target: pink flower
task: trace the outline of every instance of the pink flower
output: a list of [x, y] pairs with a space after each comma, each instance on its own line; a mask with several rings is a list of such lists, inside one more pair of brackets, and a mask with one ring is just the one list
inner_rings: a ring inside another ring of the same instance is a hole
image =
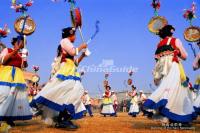
[[131, 70], [128, 72], [129, 76], [132, 76], [133, 75], [133, 71]]
[[159, 0], [153, 0], [152, 4], [151, 5], [155, 10], [159, 10], [161, 5], [160, 4]]
[[0, 30], [0, 37], [4, 37], [3, 38], [7, 37], [7, 36], [10, 31], [7, 25], [5, 25], [3, 29], [1, 27]]
[[191, 9], [187, 9], [187, 11], [185, 8], [184, 12], [185, 11], [183, 15], [183, 16], [186, 20], [190, 20], [191, 21], [194, 17], [195, 19], [195, 13], [196, 7], [195, 3], [192, 3], [192, 5]]
[[28, 7], [32, 6], [33, 2], [34, 1], [30, 0], [29, 2], [24, 5]]
[[39, 66], [33, 66], [33, 70], [36, 72], [39, 71]]

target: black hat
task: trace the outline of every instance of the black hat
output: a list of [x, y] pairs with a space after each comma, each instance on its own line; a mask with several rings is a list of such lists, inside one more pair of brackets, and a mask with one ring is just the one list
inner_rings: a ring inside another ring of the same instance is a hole
[[174, 31], [175, 31], [175, 28], [171, 25], [167, 25], [165, 26], [161, 29], [159, 31], [158, 35], [162, 38], [164, 39], [165, 37], [172, 36]]
[[133, 84], [132, 87], [131, 85], [132, 89], [136, 89], [136, 88]]
[[110, 91], [111, 89], [111, 87], [110, 86], [106, 86], [107, 89], [108, 87]]
[[75, 35], [76, 29], [73, 27], [70, 27], [62, 29], [62, 38], [66, 38], [70, 36]]
[[23, 41], [24, 41], [24, 37], [22, 36], [16, 36], [18, 37], [13, 37], [11, 43], [13, 45], [18, 41], [22, 40]]

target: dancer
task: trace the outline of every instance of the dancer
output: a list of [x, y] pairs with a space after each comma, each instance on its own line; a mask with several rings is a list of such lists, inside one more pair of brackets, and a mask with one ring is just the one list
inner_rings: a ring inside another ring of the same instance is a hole
[[137, 114], [139, 114], [139, 112], [138, 100], [136, 88], [133, 84], [131, 87], [132, 87], [132, 91], [127, 94], [133, 99], [131, 99], [129, 113], [127, 113], [133, 117], [136, 117]]
[[91, 108], [91, 99], [88, 93], [88, 91], [85, 91], [83, 97], [83, 102], [86, 108], [87, 112], [86, 113], [88, 112], [91, 118], [92, 116], [93, 118], [93, 114]]
[[140, 104], [138, 104], [140, 108], [140, 111], [142, 111], [144, 116], [145, 114], [146, 116], [146, 113], [143, 107], [144, 102], [147, 100], [147, 96], [144, 94], [142, 90], [140, 90], [139, 93], [139, 99], [138, 97], [139, 101], [138, 99], [139, 103]]
[[122, 108], [123, 112], [127, 112], [127, 101], [125, 100], [123, 100], [122, 104]]
[[36, 96], [30, 104], [32, 107], [39, 108], [40, 105], [43, 105], [41, 109], [43, 110], [43, 115], [47, 124], [55, 125], [55, 127], [60, 128], [76, 129], [79, 128], [70, 121], [73, 119], [83, 118], [83, 113], [85, 110], [85, 108], [81, 100], [81, 98], [84, 92], [84, 89], [80, 81], [80, 77], [78, 72], [77, 71], [77, 66], [86, 55], [83, 52], [82, 54], [79, 58], [75, 59], [74, 56], [78, 55], [79, 52], [88, 47], [87, 46], [86, 44], [81, 44], [78, 48], [74, 48], [73, 44], [76, 38], [75, 33], [75, 28], [71, 27], [67, 27], [69, 28], [64, 28], [62, 31], [62, 39], [60, 43], [62, 48], [62, 53], [61, 64], [60, 68], [56, 74], [45, 86]]
[[[194, 103], [194, 107], [196, 112], [197, 112], [198, 115], [200, 115], [200, 95], [198, 95], [198, 97], [196, 99]], [[199, 94], [200, 82], [200, 76], [199, 74], [195, 82], [194, 89], [195, 89], [199, 92], [197, 93]]]
[[14, 121], [19, 120], [28, 120], [32, 118], [32, 114], [30, 110], [27, 93], [25, 80], [23, 75], [22, 68], [27, 67], [27, 62], [24, 61], [20, 52], [20, 50], [24, 48], [24, 40], [23, 36], [13, 37], [12, 42], [13, 48], [4, 48], [0, 55], [0, 84], [0, 121], [5, 121], [11, 126], [15, 126], [15, 125]]
[[101, 113], [105, 118], [107, 116], [105, 115], [115, 116], [116, 114], [116, 112], [114, 110], [111, 98], [111, 90], [110, 92], [111, 88], [110, 86], [106, 86], [105, 89], [105, 93], [103, 95], [103, 107]]
[[113, 105], [113, 107], [115, 111], [116, 115], [115, 115], [117, 118], [117, 114], [118, 100], [116, 94], [114, 91], [111, 91], [111, 98]]
[[164, 121], [167, 122], [177, 122], [182, 123], [187, 125], [187, 123], [191, 122], [195, 116], [195, 115], [192, 102], [189, 93], [189, 89], [187, 84], [186, 87], [183, 83], [186, 81], [186, 77], [184, 71], [184, 70], [181, 64], [181, 60], [185, 60], [187, 58], [187, 54], [183, 46], [181, 41], [173, 36], [175, 29], [172, 25], [166, 25], [160, 30], [158, 35], [162, 38], [157, 47], [155, 54], [156, 63], [155, 68], [153, 73], [154, 75], [154, 81], [157, 86], [158, 84], [158, 88], [152, 94], [145, 102], [144, 104], [145, 108], [158, 109], [161, 115], [165, 116], [166, 120], [171, 120], [169, 121]]
[[[200, 67], [200, 54], [199, 52], [195, 59], [193, 63], [193, 68], [194, 70], [198, 70]], [[195, 101], [194, 104], [195, 111], [196, 111], [199, 116], [200, 114], [200, 94]], [[194, 90], [195, 88], [198, 92], [199, 95], [200, 85], [200, 75], [198, 75], [194, 85]], [[200, 39], [199, 42], [197, 44], [199, 47], [200, 49]]]

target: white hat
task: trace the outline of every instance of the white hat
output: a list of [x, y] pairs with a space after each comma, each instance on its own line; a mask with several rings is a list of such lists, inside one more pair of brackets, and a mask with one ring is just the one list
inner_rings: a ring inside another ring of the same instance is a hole
[[85, 89], [85, 93], [88, 93], [87, 89], [86, 91]]
[[141, 93], [143, 93], [143, 90], [138, 91]]

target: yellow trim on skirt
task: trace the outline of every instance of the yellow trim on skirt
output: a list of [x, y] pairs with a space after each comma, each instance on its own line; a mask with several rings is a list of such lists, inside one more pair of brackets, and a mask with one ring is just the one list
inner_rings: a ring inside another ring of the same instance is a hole
[[196, 85], [200, 85], [200, 76], [199, 74], [195, 82]]
[[60, 70], [58, 70], [57, 74], [60, 75], [69, 76], [69, 75], [73, 76], [80, 77], [80, 75], [77, 71], [77, 68], [73, 60], [69, 59], [66, 59], [66, 62], [61, 64]]
[[0, 82], [16, 83], [25, 84], [25, 81], [23, 73], [21, 69], [16, 67], [14, 67], [15, 69], [14, 77], [12, 77], [13, 66], [8, 66], [0, 65]]
[[111, 98], [104, 98], [103, 100], [103, 104], [112, 104], [112, 102]]
[[180, 74], [181, 82], [182, 82], [186, 81], [186, 77], [185, 72], [183, 66], [181, 62], [180, 61], [178, 65], [179, 65]]

